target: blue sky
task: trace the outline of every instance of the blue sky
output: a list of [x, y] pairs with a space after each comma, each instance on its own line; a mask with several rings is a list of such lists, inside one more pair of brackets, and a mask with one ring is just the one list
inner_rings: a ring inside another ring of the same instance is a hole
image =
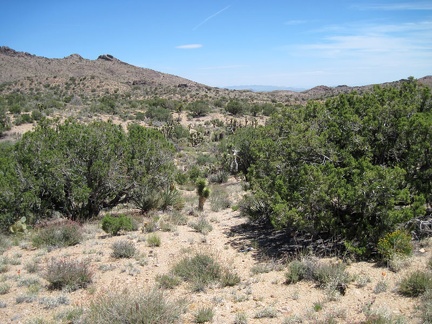
[[418, 78], [432, 73], [432, 1], [365, 0], [361, 1], [299, 1], [277, 0], [260, 1], [250, 0], [125, 0], [121, 1], [77, 0], [73, 1], [53, 0], [3, 0], [0, 7], [0, 44], [17, 50], [51, 58], [61, 58], [76, 53], [88, 59], [95, 59], [101, 54], [110, 54], [128, 63], [183, 77], [212, 86], [253, 85], [269, 85], [307, 88], [322, 84], [330, 86], [345, 84], [353, 86], [397, 80], [411, 76]]

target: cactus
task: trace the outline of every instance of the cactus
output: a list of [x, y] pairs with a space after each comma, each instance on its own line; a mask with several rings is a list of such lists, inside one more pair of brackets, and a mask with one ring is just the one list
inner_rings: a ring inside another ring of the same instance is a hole
[[26, 217], [21, 217], [21, 219], [17, 221], [9, 228], [10, 232], [14, 234], [19, 233], [25, 233], [27, 232]]

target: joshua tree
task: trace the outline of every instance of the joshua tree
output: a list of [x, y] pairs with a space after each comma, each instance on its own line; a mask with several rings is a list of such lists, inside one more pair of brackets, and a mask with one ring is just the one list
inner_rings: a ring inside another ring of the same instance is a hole
[[198, 201], [198, 210], [202, 211], [204, 207], [204, 204], [206, 200], [209, 196], [210, 194], [210, 190], [207, 186], [207, 182], [206, 180], [202, 178], [198, 178], [196, 182], [197, 192], [199, 200]]

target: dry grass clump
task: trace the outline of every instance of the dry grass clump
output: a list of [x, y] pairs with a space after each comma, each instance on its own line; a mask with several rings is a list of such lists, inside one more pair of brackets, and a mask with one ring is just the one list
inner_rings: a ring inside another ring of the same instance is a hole
[[181, 279], [178, 277], [172, 274], [162, 274], [164, 275], [159, 275], [156, 277], [156, 281], [158, 284], [160, 288], [167, 289], [172, 289], [181, 284]]
[[162, 292], [155, 289], [147, 292], [137, 291], [110, 289], [99, 294], [93, 301], [84, 317], [84, 323], [101, 324], [109, 323], [112, 324], [135, 323], [157, 324], [164, 323], [173, 323], [177, 322], [184, 309], [184, 302], [178, 301], [169, 301]]
[[215, 258], [208, 254], [198, 252], [191, 256], [186, 256], [177, 263], [172, 269], [172, 273], [190, 284], [192, 291], [204, 291], [206, 287], [213, 283], [219, 282], [222, 286], [233, 286], [240, 282], [240, 278], [235, 274], [226, 269], [222, 268]]
[[112, 250], [111, 256], [115, 258], [131, 258], [135, 255], [136, 251], [135, 245], [133, 242], [125, 240], [121, 240], [113, 243], [111, 247], [113, 251]]
[[147, 235], [146, 241], [148, 246], [153, 247], [157, 247], [161, 246], [161, 239], [159, 235], [155, 233], [151, 233]]
[[188, 225], [196, 231], [204, 235], [206, 235], [212, 231], [213, 229], [212, 225], [210, 223], [205, 216], [200, 216], [198, 220], [195, 222], [188, 223], [190, 224]]
[[399, 293], [404, 296], [411, 297], [417, 297], [424, 294], [429, 290], [432, 290], [432, 273], [423, 271], [417, 271], [411, 273], [404, 277], [400, 283], [399, 288]]
[[214, 312], [212, 308], [210, 307], [205, 307], [198, 309], [194, 317], [194, 322], [197, 323], [202, 323], [211, 322], [213, 318], [214, 314]]
[[223, 187], [217, 186], [213, 186], [212, 189], [212, 194], [209, 199], [210, 203], [211, 210], [215, 212], [226, 209], [230, 207], [232, 203], [228, 193], [227, 192]]
[[303, 280], [310, 280], [316, 282], [319, 287], [325, 288], [327, 294], [330, 300], [335, 300], [337, 295], [341, 294], [344, 295], [348, 284], [352, 279], [350, 275], [346, 271], [346, 265], [340, 262], [332, 263], [326, 263], [319, 261], [317, 258], [307, 257], [300, 261], [296, 259], [289, 264], [289, 269], [285, 274], [286, 284], [293, 284]]
[[89, 263], [84, 261], [74, 260], [66, 258], [52, 258], [48, 262], [45, 273], [43, 274], [43, 278], [49, 282], [49, 289], [66, 289], [71, 291], [87, 287], [88, 284], [92, 282], [93, 273], [90, 269]]
[[83, 238], [81, 226], [77, 223], [69, 220], [60, 223], [50, 224], [41, 228], [35, 232], [32, 238], [32, 242], [35, 247], [40, 247], [57, 248], [71, 246], [75, 245], [81, 242]]

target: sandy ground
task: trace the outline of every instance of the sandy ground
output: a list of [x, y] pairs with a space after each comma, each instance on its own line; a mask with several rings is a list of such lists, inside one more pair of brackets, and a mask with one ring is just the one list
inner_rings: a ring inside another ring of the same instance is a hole
[[[408, 272], [425, 269], [427, 260], [431, 255], [428, 245], [421, 252], [416, 251], [402, 271], [395, 273], [371, 263], [361, 262], [349, 264], [348, 270], [355, 278], [348, 286], [345, 296], [338, 296], [330, 300], [324, 289], [317, 287], [313, 282], [305, 281], [290, 285], [285, 284], [286, 265], [275, 260], [261, 261], [255, 242], [232, 230], [247, 221], [231, 208], [216, 212], [211, 211], [208, 201], [202, 214], [212, 223], [213, 230], [206, 235], [200, 234], [187, 225], [180, 225], [170, 232], [157, 231], [162, 243], [160, 247], [149, 247], [145, 241], [146, 234], [139, 231], [129, 232], [117, 237], [108, 236], [102, 231], [98, 222], [84, 225], [85, 240], [76, 246], [50, 251], [43, 249], [33, 249], [25, 240], [3, 252], [3, 257], [16, 260], [1, 276], [3, 282], [10, 286], [9, 292], [0, 296], [0, 301], [7, 306], [0, 308], [0, 323], [26, 323], [29, 319], [40, 318], [52, 321], [55, 315], [73, 307], [87, 307], [92, 300], [108, 289], [121, 289], [125, 287], [135, 290], [150, 291], [155, 285], [155, 279], [158, 274], [167, 274], [175, 263], [188, 251], [204, 251], [210, 253], [223, 265], [240, 276], [241, 282], [233, 287], [222, 287], [215, 285], [199, 293], [192, 292], [186, 282], [166, 293], [168, 298], [188, 297], [187, 312], [181, 317], [181, 323], [192, 323], [197, 310], [204, 306], [212, 307], [215, 314], [212, 323], [235, 323], [236, 314], [242, 313], [247, 316], [248, 323], [278, 323], [301, 322], [305, 323], [328, 322], [330, 317], [340, 323], [360, 323], [373, 311], [393, 318], [402, 317], [406, 323], [420, 323], [417, 308], [420, 299], [402, 297], [397, 292], [398, 283]], [[47, 289], [47, 283], [41, 276], [45, 263], [53, 257], [67, 257], [89, 261], [94, 272], [93, 282], [90, 287], [72, 292], [51, 291]], [[113, 242], [126, 239], [135, 242], [139, 255], [133, 259], [116, 259], [111, 256]], [[40, 281], [41, 287], [34, 301], [17, 303], [17, 297], [28, 295], [29, 288], [21, 285], [24, 279], [33, 279]], [[227, 183], [222, 185], [234, 201], [242, 195], [241, 185], [233, 178]], [[66, 295], [68, 304], [49, 309], [41, 301], [44, 297], [55, 298]], [[186, 204], [182, 212], [186, 215], [196, 206], [194, 192], [185, 191]], [[25, 264], [36, 258], [40, 260], [41, 270], [33, 274], [25, 271]], [[276, 318], [255, 318], [261, 310], [271, 310]], [[187, 216], [190, 223], [196, 221], [198, 212]], [[378, 283], [385, 287], [384, 292], [377, 292]], [[334, 259], [323, 259], [322, 262], [341, 262]], [[321, 304], [323, 308], [318, 311], [314, 309], [316, 304]], [[141, 216], [143, 222], [148, 221], [147, 217]]]

